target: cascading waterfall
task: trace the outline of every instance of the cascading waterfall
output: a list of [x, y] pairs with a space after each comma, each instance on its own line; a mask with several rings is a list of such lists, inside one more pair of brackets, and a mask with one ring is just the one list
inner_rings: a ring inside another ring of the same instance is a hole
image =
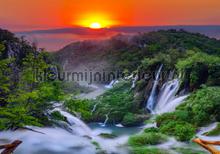
[[159, 95], [158, 101], [156, 107], [157, 108], [160, 110], [161, 109], [165, 106], [167, 102], [174, 98], [177, 91], [179, 87], [179, 81], [176, 79], [174, 79], [174, 80], [166, 82], [162, 87], [160, 92]]
[[187, 97], [189, 95], [177, 96], [176, 95], [178, 91], [180, 86], [179, 81], [179, 79], [175, 79], [170, 81], [169, 81], [165, 83], [164, 84], [161, 89], [159, 94], [158, 101], [155, 108], [154, 113], [159, 114], [165, 113], [166, 112], [170, 112], [174, 111], [176, 107], [182, 103]]
[[152, 89], [149, 97], [146, 104], [146, 108], [152, 112], [153, 112], [153, 110], [155, 105], [156, 99], [155, 101], [156, 95], [156, 90], [158, 83], [160, 75], [163, 65], [163, 63], [158, 70], [156, 74], [156, 77], [154, 81], [153, 88]]
[[68, 123], [72, 126], [75, 127], [71, 129], [78, 134], [82, 135], [86, 135], [91, 136], [92, 132], [91, 130], [83, 121], [69, 113], [65, 111], [60, 108], [56, 108], [53, 110], [58, 111], [62, 114], [60, 115], [62, 115], [67, 118]]

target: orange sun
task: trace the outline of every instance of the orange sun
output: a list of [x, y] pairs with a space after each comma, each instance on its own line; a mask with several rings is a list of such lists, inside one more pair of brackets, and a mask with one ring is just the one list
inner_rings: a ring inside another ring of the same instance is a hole
[[92, 22], [89, 26], [89, 28], [96, 29], [98, 29], [103, 28], [101, 24], [98, 22]]
[[117, 23], [113, 20], [111, 20], [111, 18], [107, 15], [103, 13], [87, 13], [89, 14], [85, 14], [79, 17], [80, 19], [77, 21], [76, 22], [77, 25], [90, 28], [92, 29], [96, 29], [107, 28], [111, 27], [111, 26], [116, 24]]

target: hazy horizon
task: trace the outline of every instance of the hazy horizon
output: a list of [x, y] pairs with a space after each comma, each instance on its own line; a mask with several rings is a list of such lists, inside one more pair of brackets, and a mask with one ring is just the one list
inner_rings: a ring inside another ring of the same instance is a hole
[[178, 29], [183, 29], [187, 31], [197, 33], [197, 32], [208, 36], [213, 38], [220, 39], [220, 26], [212, 25], [208, 26], [207, 25], [203, 26], [134, 26], [124, 27], [126, 26], [115, 27], [103, 29], [94, 30], [89, 28], [81, 27], [70, 27], [64, 28], [46, 29], [29, 31], [19, 32], [16, 33], [17, 36], [26, 36], [27, 41], [34, 42], [40, 48], [44, 48], [49, 51], [56, 51], [71, 43], [78, 41], [89, 40], [94, 40], [107, 39], [115, 35], [120, 34], [128, 35], [140, 33], [146, 33], [152, 31], [162, 30], [175, 29], [180, 30]]

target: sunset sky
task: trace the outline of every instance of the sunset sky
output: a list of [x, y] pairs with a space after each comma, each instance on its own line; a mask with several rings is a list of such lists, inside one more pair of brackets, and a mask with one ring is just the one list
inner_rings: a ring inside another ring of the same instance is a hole
[[220, 25], [220, 0], [0, 0], [0, 27], [8, 28], [15, 31], [24, 30], [36, 29], [53, 28], [75, 26], [87, 26], [93, 22], [100, 22], [104, 27], [121, 26], [141, 26], [164, 25]]

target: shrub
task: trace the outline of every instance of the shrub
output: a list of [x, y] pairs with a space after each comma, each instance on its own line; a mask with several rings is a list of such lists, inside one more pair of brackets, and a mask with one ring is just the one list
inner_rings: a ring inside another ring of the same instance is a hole
[[91, 119], [90, 101], [88, 100], [84, 100], [70, 99], [72, 100], [68, 100], [64, 102], [64, 106], [66, 107], [68, 111], [74, 114], [77, 112], [81, 114], [83, 120], [88, 121]]
[[130, 146], [139, 146], [154, 145], [162, 143], [166, 141], [166, 136], [162, 134], [158, 133], [144, 133], [136, 135], [130, 137], [128, 142]]
[[127, 113], [123, 118], [122, 123], [122, 125], [129, 127], [139, 125], [144, 121], [143, 118], [142, 118], [135, 114], [131, 113]]
[[55, 111], [50, 114], [52, 118], [53, 119], [57, 120], [66, 121], [67, 120], [65, 116], [63, 116], [59, 111]]
[[[175, 112], [162, 114], [156, 118], [157, 125], [162, 133], [175, 136], [178, 140], [182, 141], [186, 141], [191, 139], [192, 138], [196, 128], [212, 122], [220, 120], [220, 116], [218, 111], [220, 110], [220, 88], [218, 87], [209, 87], [203, 86], [203, 87], [192, 94], [188, 98], [183, 104], [179, 106]], [[216, 129], [214, 132], [210, 132], [212, 133], [210, 134], [218, 132], [217, 127]]]
[[32, 116], [28, 115], [28, 113], [26, 109], [22, 107], [10, 108], [5, 109], [0, 107], [0, 130], [5, 130], [10, 129], [14, 130], [15, 129], [24, 127], [28, 125], [38, 126], [42, 126], [38, 119]]
[[159, 129], [154, 127], [150, 128], [148, 128], [144, 129], [144, 132], [147, 133], [158, 133], [159, 131]]
[[168, 123], [171, 121], [187, 121], [187, 122], [191, 121], [191, 119], [189, 113], [189, 112], [182, 110], [178, 110], [170, 113], [165, 113], [161, 115], [157, 116], [156, 121], [158, 128], [161, 125]]
[[187, 58], [179, 60], [176, 66], [180, 71], [184, 71], [188, 70], [188, 71], [190, 75], [189, 76], [190, 84], [192, 88], [200, 88], [198, 87], [202, 84], [208, 83], [211, 85], [219, 85], [219, 80], [220, 80], [219, 76], [220, 70], [219, 64], [220, 62], [220, 58], [219, 56], [211, 55], [204, 53], [200, 52], [202, 51], [198, 51], [190, 54], [189, 54]]
[[189, 113], [191, 120], [192, 118], [191, 123], [195, 125], [200, 126], [208, 124], [212, 122], [220, 120], [220, 116], [219, 112], [220, 108], [220, 87], [209, 87], [203, 86], [202, 89], [200, 89], [192, 94], [182, 105], [177, 108], [178, 110], [185, 111]]
[[171, 121], [165, 124], [160, 126], [160, 129], [159, 127], [160, 132], [165, 134], [174, 136], [178, 139], [176, 140], [183, 141], [187, 141], [191, 139], [194, 135], [196, 131], [195, 127], [189, 123], [180, 121]]
[[121, 81], [111, 89], [106, 92], [102, 95], [98, 97], [95, 101], [96, 102], [94, 103], [99, 102], [98, 106], [97, 106], [96, 110], [93, 114], [93, 120], [96, 121], [102, 121], [105, 119], [105, 115], [109, 113], [109, 121], [107, 122], [120, 122], [122, 121], [124, 116], [129, 112], [133, 112], [136, 113], [140, 110], [138, 110], [133, 102], [133, 92], [129, 90], [131, 86], [130, 82]]

